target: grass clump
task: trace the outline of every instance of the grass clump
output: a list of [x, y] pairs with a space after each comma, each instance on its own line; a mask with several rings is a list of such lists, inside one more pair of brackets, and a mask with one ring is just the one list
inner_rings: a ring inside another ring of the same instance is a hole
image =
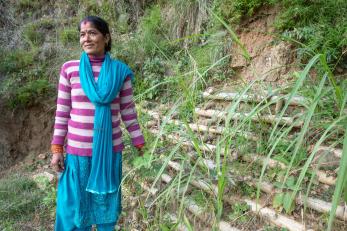
[[65, 28], [59, 33], [60, 41], [65, 45], [73, 45], [78, 44], [79, 40], [79, 37], [78, 32], [76, 28]]
[[[47, 220], [52, 220], [51, 214], [45, 214], [51, 207], [54, 208], [55, 200], [48, 202], [48, 193], [39, 189], [33, 180], [26, 176], [18, 174], [15, 174], [8, 177], [0, 179], [0, 221], [1, 219], [0, 228], [2, 230], [23, 230], [27, 227], [33, 228], [37, 228], [37, 230], [41, 230], [45, 229]], [[38, 220], [37, 218], [43, 218]]]
[[39, 79], [31, 81], [30, 81], [21, 87], [19, 87], [11, 98], [9, 102], [10, 107], [14, 108], [20, 106], [24, 107], [33, 105], [39, 103], [39, 100], [47, 96], [47, 93], [51, 90], [53, 90], [53, 86], [51, 85], [47, 79]]
[[34, 61], [34, 55], [37, 53], [33, 50], [17, 49], [11, 52], [5, 52], [0, 55], [2, 61], [0, 65], [0, 72], [5, 73], [11, 73], [19, 71], [29, 67], [33, 65]]
[[284, 32], [284, 36], [297, 40], [305, 44], [300, 50], [299, 54], [305, 58], [307, 58], [306, 53], [326, 53], [328, 63], [337, 63], [344, 65], [342, 56], [347, 44], [347, 19], [345, 15], [347, 7], [347, 2], [342, 0], [320, 0], [312, 2], [303, 0], [297, 0], [293, 1], [289, 0], [280, 1], [283, 7], [283, 12], [277, 20], [277, 27]]
[[243, 16], [251, 16], [255, 13], [257, 9], [264, 5], [274, 2], [275, 1], [267, 0], [215, 0], [213, 3], [213, 11], [226, 22], [230, 23], [235, 24], [239, 23]]
[[37, 46], [41, 45], [44, 41], [45, 38], [43, 33], [40, 30], [40, 25], [38, 24], [30, 24], [25, 27], [23, 33], [25, 34], [23, 35], [27, 42], [32, 46]]

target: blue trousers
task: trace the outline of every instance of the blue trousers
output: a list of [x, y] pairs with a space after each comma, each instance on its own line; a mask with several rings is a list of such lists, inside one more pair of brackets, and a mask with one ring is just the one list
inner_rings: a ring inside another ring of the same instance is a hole
[[114, 184], [118, 186], [118, 190], [112, 193], [102, 194], [93, 193], [86, 191], [86, 188], [91, 168], [91, 157], [73, 155], [69, 154], [66, 155], [65, 164], [65, 169], [60, 178], [58, 183], [56, 216], [55, 231], [90, 231], [93, 224], [96, 224], [98, 231], [113, 231], [116, 223], [121, 212], [121, 190], [120, 186], [122, 175], [122, 156], [120, 152], [118, 153], [113, 153], [112, 160], [112, 174], [116, 175], [111, 179], [116, 179]]

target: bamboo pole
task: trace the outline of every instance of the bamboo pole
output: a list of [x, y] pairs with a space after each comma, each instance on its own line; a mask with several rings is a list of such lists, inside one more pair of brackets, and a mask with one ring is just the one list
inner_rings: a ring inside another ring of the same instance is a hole
[[[272, 168], [278, 166], [283, 169], [286, 169], [287, 167], [285, 164], [276, 160], [270, 159], [266, 160], [266, 157], [261, 156], [257, 154], [248, 154], [246, 155], [242, 155], [242, 159], [247, 162], [256, 162], [260, 164], [263, 164], [267, 162], [268, 166]], [[321, 170], [315, 170], [319, 182], [329, 185], [335, 185], [336, 181], [336, 177], [330, 176], [325, 172]], [[213, 152], [217, 149], [215, 145], [209, 144], [204, 144], [204, 146], [200, 146], [201, 150], [209, 152]], [[178, 143], [177, 137], [175, 137], [172, 135], [167, 135], [165, 136], [173, 142]], [[193, 146], [191, 142], [186, 141], [182, 141], [182, 145], [186, 146], [191, 147]], [[154, 129], [150, 129], [150, 133], [151, 132], [155, 134], [158, 134], [158, 131]], [[236, 155], [231, 155], [236, 158], [238, 156]], [[223, 155], [226, 153], [222, 152], [220, 153]]]
[[[193, 200], [186, 200], [185, 203], [189, 212], [190, 212], [205, 222], [206, 222], [207, 215], [203, 212], [203, 209], [198, 206]], [[219, 226], [220, 231], [240, 231], [240, 230], [234, 227], [230, 226], [231, 225], [227, 222], [225, 221], [220, 221]], [[168, 184], [172, 181], [172, 177], [171, 176], [166, 174], [162, 174], [161, 179], [167, 184]], [[177, 172], [178, 171], [180, 170], [180, 166], [172, 162], [171, 164]], [[203, 185], [197, 185], [199, 186], [192, 184], [196, 187], [201, 188], [199, 187]]]
[[[254, 102], [258, 103], [266, 99], [267, 99], [271, 102], [275, 103], [280, 100], [282, 99], [288, 102], [289, 98], [289, 97], [281, 95], [273, 95], [273, 96], [266, 94], [268, 95], [255, 95], [243, 94], [232, 92], [221, 92], [213, 94], [211, 94], [212, 92], [205, 91], [202, 95], [204, 99], [217, 100], [224, 100], [228, 101], [239, 100], [243, 102]], [[305, 98], [301, 96], [293, 96], [290, 101], [288, 105], [299, 106], [304, 106], [308, 104], [308, 100]]]
[[[326, 146], [319, 146], [317, 151], [322, 151], [332, 153], [335, 157], [340, 158], [342, 157], [342, 149], [335, 148]], [[313, 150], [314, 146], [315, 145], [311, 145], [310, 148], [310, 150]]]
[[[326, 202], [322, 200], [314, 198], [308, 197], [306, 202], [308, 207], [319, 212], [328, 213], [331, 209], [331, 204], [330, 202]], [[260, 185], [260, 189], [265, 192], [268, 193], [275, 193], [277, 192], [272, 185], [272, 184], [266, 182], [262, 182]], [[342, 206], [338, 206], [336, 214], [336, 217], [342, 220], [347, 220], [347, 210]], [[271, 162], [273, 166], [281, 166], [283, 167], [282, 163], [279, 162], [275, 160], [272, 160]], [[296, 199], [296, 203], [300, 205], [303, 205], [303, 201], [300, 199]], [[206, 165], [206, 167], [212, 166], [216, 166], [215, 165], [212, 160], [209, 160], [210, 164], [211, 165]], [[250, 182], [255, 186], [257, 186], [258, 185], [254, 182]], [[246, 160], [253, 160], [253, 158], [249, 159], [247, 155]], [[256, 157], [255, 160], [260, 161], [261, 161], [261, 158], [257, 159]], [[190, 147], [193, 144], [189, 143]], [[178, 166], [177, 164], [176, 167]]]
[[[287, 167], [285, 164], [278, 161], [270, 158], [268, 159], [265, 157], [261, 156], [257, 154], [248, 154], [246, 155], [242, 155], [242, 159], [247, 162], [256, 162], [262, 164], [262, 165], [266, 163], [267, 161], [267, 165], [272, 168], [276, 167], [277, 166], [281, 168], [282, 169], [286, 169]], [[330, 176], [325, 172], [321, 170], [315, 170], [315, 172], [318, 178], [318, 181], [324, 184], [331, 185], [335, 185], [336, 181], [336, 178], [332, 176]]]
[[248, 204], [253, 212], [258, 213], [263, 217], [267, 218], [269, 220], [274, 224], [281, 227], [287, 228], [287, 229], [292, 231], [297, 230], [307, 230], [304, 225], [290, 218], [283, 215], [277, 214], [274, 210], [267, 207], [263, 207], [259, 204], [254, 201], [246, 199], [244, 201]]
[[[291, 126], [299, 128], [302, 127], [303, 123], [304, 122], [296, 120], [292, 117], [288, 117], [282, 116], [284, 117], [278, 117], [275, 115], [260, 115], [254, 114], [256, 115], [250, 115], [250, 113], [236, 113], [236, 112], [231, 115], [231, 119], [235, 120], [239, 120], [249, 116], [251, 120], [257, 122], [262, 121], [273, 124], [278, 122], [281, 125]], [[208, 117], [215, 117], [221, 119], [225, 119], [228, 115], [228, 113], [224, 111], [214, 110], [211, 109], [207, 110], [203, 110], [199, 108], [195, 108], [195, 113], [201, 116]]]
[[[304, 226], [298, 222], [286, 216], [278, 214], [272, 209], [265, 207], [262, 208], [262, 206], [253, 201], [246, 199], [242, 200], [247, 203], [251, 208], [251, 211], [255, 213], [259, 213], [260, 216], [265, 218], [267, 219], [272, 223], [280, 227], [286, 228], [290, 230], [291, 231], [302, 231], [306, 230]], [[202, 184], [195, 185], [191, 180], [191, 184], [200, 189], [206, 192], [211, 194], [211, 191]], [[173, 169], [177, 171], [183, 169], [180, 165], [179, 163], [175, 162], [174, 167]], [[225, 195], [224, 199], [232, 206], [234, 203], [228, 199]], [[217, 186], [213, 184], [213, 187], [217, 188]], [[217, 194], [212, 194], [215, 195]]]

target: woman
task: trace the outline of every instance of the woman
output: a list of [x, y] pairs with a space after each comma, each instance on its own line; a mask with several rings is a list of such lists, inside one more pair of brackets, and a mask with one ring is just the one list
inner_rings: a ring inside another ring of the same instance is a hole
[[[144, 139], [139, 126], [133, 100], [131, 80], [133, 76], [132, 71], [125, 64], [111, 59], [109, 53], [111, 49], [111, 37], [107, 23], [101, 18], [94, 16], [88, 16], [81, 21], [78, 28], [80, 35], [80, 44], [83, 50], [80, 60], [74, 60], [64, 63], [61, 69], [58, 91], [58, 95], [53, 138], [51, 145], [52, 155], [51, 166], [55, 171], [62, 172], [58, 185], [56, 218], [55, 231], [91, 230], [91, 225], [96, 224], [98, 230], [113, 230], [121, 210], [121, 193], [120, 186], [122, 171], [122, 151], [124, 147], [122, 140], [122, 135], [120, 127], [120, 116], [129, 133], [133, 144], [138, 149], [141, 156]], [[63, 147], [66, 138], [66, 157], [64, 162]]]

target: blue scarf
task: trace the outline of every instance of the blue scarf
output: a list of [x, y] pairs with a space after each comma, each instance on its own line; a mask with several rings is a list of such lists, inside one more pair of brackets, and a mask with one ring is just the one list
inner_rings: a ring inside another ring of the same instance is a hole
[[111, 103], [118, 94], [126, 77], [129, 76], [133, 79], [133, 74], [129, 67], [123, 63], [111, 59], [109, 53], [106, 53], [97, 82], [95, 81], [91, 65], [87, 54], [83, 52], [80, 59], [79, 72], [81, 85], [84, 92], [92, 103], [95, 105], [95, 113], [92, 152], [92, 163], [91, 170], [86, 190], [92, 193], [103, 194], [112, 193], [118, 190], [118, 185], [115, 184], [116, 180], [111, 170], [114, 165], [112, 163], [113, 148], [112, 131], [112, 126]]

